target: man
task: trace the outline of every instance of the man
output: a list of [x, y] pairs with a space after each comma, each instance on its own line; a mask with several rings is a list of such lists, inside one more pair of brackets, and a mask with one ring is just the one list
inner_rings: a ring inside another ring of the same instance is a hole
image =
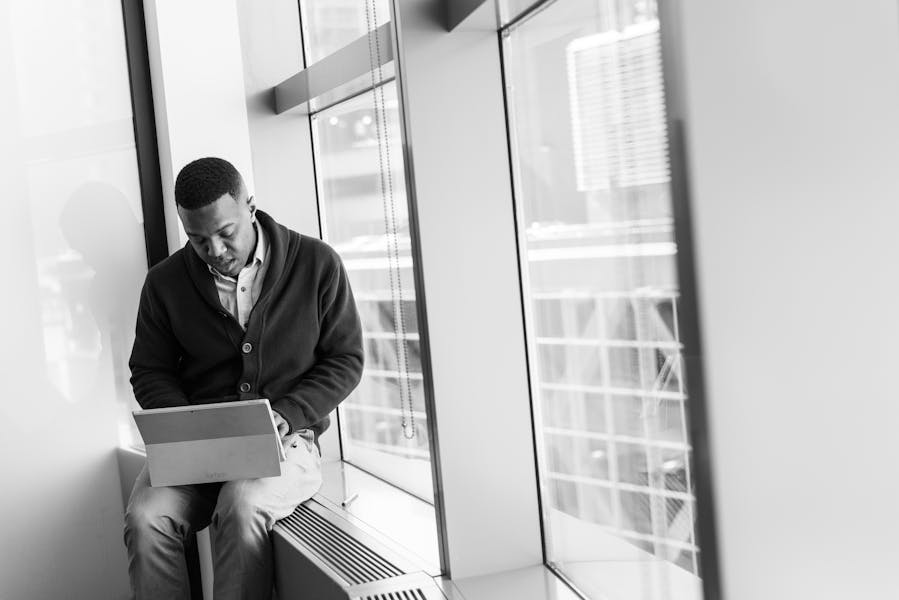
[[144, 409], [268, 397], [287, 456], [281, 476], [201, 485], [150, 488], [146, 466], [136, 480], [125, 515], [125, 533], [132, 589], [137, 600], [189, 598], [184, 548], [195, 532], [209, 525], [213, 557], [215, 599], [272, 597], [272, 564], [269, 534], [274, 522], [290, 514], [299, 503], [313, 495], [322, 483], [317, 438], [328, 426], [328, 413], [356, 387], [364, 364], [361, 327], [347, 275], [336, 253], [323, 242], [290, 231], [256, 208], [238, 171], [226, 160], [203, 157], [182, 168], [174, 187], [178, 213], [190, 243], [150, 270], [143, 286], [130, 365], [135, 396]]

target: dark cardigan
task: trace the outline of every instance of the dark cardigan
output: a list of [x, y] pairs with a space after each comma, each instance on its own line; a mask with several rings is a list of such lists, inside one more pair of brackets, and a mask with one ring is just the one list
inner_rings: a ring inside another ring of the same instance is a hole
[[290, 423], [291, 431], [311, 427], [317, 436], [329, 426], [328, 414], [359, 384], [363, 365], [363, 348], [361, 324], [345, 269], [336, 252], [322, 241], [298, 234], [279, 224], [260, 210], [256, 212], [260, 223], [268, 235], [270, 264], [258, 299], [249, 319], [246, 332], [222, 306], [211, 273], [189, 243], [149, 271], [141, 294], [135, 340], [130, 361], [132, 386], [137, 401], [144, 409], [216, 402], [268, 398], [274, 408]]

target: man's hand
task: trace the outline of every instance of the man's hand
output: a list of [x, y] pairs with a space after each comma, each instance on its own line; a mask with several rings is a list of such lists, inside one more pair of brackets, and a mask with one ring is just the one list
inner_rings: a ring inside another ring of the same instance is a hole
[[290, 429], [289, 423], [283, 418], [281, 414], [274, 410], [271, 412], [273, 413], [274, 421], [278, 431], [279, 436], [283, 442]]

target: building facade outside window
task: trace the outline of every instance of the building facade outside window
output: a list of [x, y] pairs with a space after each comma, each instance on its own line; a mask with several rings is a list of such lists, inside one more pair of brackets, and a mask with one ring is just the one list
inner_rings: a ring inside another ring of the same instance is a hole
[[[682, 346], [678, 326], [679, 296], [658, 15], [655, 0], [605, 0], [587, 3], [562, 0], [547, 3], [502, 32], [525, 304], [548, 562], [589, 596], [616, 597], [624, 591], [638, 589], [644, 599], [700, 598], [701, 592], [689, 439], [687, 432], [688, 391], [683, 377]], [[609, 567], [609, 560], [646, 566], [630, 569]], [[514, 2], [505, 6], [514, 17]]]

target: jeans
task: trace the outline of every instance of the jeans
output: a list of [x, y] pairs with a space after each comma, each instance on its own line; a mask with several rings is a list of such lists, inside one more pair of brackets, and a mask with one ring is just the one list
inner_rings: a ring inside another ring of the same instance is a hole
[[214, 571], [214, 599], [219, 600], [239, 599], [243, 600], [270, 599], [272, 595], [273, 569], [270, 532], [275, 522], [291, 514], [299, 503], [313, 496], [321, 485], [321, 460], [310, 430], [303, 430], [287, 437], [284, 442], [287, 459], [282, 465], [282, 476], [217, 483], [150, 488], [147, 466], [142, 470], [134, 485], [125, 514], [124, 538], [127, 549], [132, 593], [135, 600], [189, 600], [190, 592], [184, 547], [198, 531], [209, 525]]

